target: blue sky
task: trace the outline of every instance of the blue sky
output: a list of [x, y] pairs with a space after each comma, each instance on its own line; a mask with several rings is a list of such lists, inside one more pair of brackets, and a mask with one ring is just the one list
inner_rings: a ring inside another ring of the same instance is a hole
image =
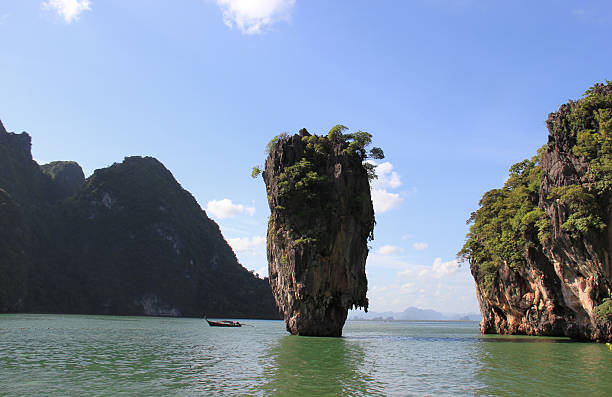
[[464, 224], [485, 191], [503, 185], [509, 166], [533, 155], [546, 140], [545, 117], [569, 99], [577, 99], [592, 84], [612, 78], [612, 3], [608, 1], [519, 1], [425, 0], [405, 1], [337, 0], [159, 0], [1, 0], [0, 11], [0, 117], [9, 131], [27, 130], [33, 137], [33, 155], [40, 164], [55, 160], [76, 160], [88, 174], [130, 155], [152, 155], [164, 163], [218, 223], [244, 266], [266, 275], [265, 238], [268, 210], [263, 181], [250, 179], [250, 166], [264, 163], [266, 142], [281, 132], [295, 133], [304, 126], [314, 133], [325, 133], [337, 123], [373, 133], [375, 144], [383, 148], [387, 157], [379, 169], [380, 179], [373, 188], [377, 220], [374, 244], [367, 265], [371, 311], [402, 310], [410, 306], [449, 312], [476, 312], [478, 307], [468, 265], [459, 266], [454, 260], [469, 228]]

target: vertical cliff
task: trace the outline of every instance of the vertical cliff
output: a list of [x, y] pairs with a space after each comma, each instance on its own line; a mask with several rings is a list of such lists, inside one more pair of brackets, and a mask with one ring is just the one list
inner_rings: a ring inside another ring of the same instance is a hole
[[105, 169], [96, 170], [87, 180], [76, 162], [62, 161], [39, 166], [31, 156], [31, 138], [27, 133], [15, 134], [6, 131], [0, 121], [0, 312], [37, 312], [138, 315], [196, 316], [200, 315], [277, 319], [278, 312], [267, 280], [258, 278], [242, 266], [223, 237], [217, 224], [206, 215], [194, 198], [158, 160], [148, 157], [130, 157]]
[[280, 136], [269, 145], [269, 153], [263, 175], [266, 185], [271, 214], [267, 234], [267, 249], [270, 283], [277, 303], [285, 319], [287, 330], [293, 334], [317, 336], [340, 336], [350, 307], [368, 307], [365, 267], [368, 250], [367, 242], [369, 237], [373, 237], [374, 215], [370, 194], [368, 168], [363, 165], [365, 154], [364, 146], [370, 143], [371, 135], [343, 135], [337, 127], [327, 136], [312, 136], [304, 129], [294, 136]]
[[480, 203], [481, 207], [469, 220], [474, 222], [460, 255], [469, 260], [476, 287], [482, 315], [481, 330], [485, 333], [500, 333], [540, 335], [562, 335], [597, 341], [612, 341], [612, 313], [608, 313], [605, 300], [611, 296], [612, 272], [610, 260], [612, 229], [612, 83], [594, 85], [582, 99], [561, 106], [557, 112], [550, 114], [546, 123], [549, 131], [548, 143], [541, 148], [537, 156], [513, 166], [505, 187], [485, 193]]

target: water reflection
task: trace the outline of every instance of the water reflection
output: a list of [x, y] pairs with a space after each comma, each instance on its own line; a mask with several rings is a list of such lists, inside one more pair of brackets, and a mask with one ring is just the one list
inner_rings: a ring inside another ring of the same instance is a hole
[[349, 341], [344, 338], [323, 338], [288, 336], [283, 336], [277, 344], [271, 347], [261, 359], [261, 363], [264, 368], [265, 383], [261, 387], [261, 391], [267, 395], [319, 395], [374, 395], [381, 393], [376, 387], [376, 382], [369, 376], [360, 370], [364, 361], [364, 353], [359, 344]]
[[496, 395], [508, 395], [510, 389], [514, 395], [607, 395], [612, 391], [612, 377], [609, 370], [612, 359], [599, 344], [575, 342], [565, 338], [554, 338], [515, 336], [482, 337], [479, 346], [479, 358], [481, 362], [477, 375], [478, 380], [487, 385], [485, 389], [487, 394]]

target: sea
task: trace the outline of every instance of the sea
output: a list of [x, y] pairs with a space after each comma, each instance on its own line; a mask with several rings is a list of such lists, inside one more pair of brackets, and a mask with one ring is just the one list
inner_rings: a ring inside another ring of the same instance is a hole
[[282, 321], [239, 320], [245, 324], [242, 328], [210, 328], [203, 319], [72, 315], [0, 314], [0, 396], [297, 396], [612, 396], [612, 353], [605, 344], [583, 343], [563, 338], [481, 335], [476, 322], [347, 321], [341, 338], [298, 337], [288, 334]]

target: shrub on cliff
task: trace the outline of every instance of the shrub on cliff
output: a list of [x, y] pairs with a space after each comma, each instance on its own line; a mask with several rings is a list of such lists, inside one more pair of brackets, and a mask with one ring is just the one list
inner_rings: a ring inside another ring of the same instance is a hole
[[[270, 154], [281, 144], [291, 139], [297, 139], [301, 141], [303, 150], [293, 163], [287, 166], [275, 177], [278, 188], [278, 195], [275, 204], [275, 209], [283, 213], [298, 217], [303, 225], [301, 234], [295, 238], [302, 243], [314, 243], [318, 240], [309, 235], [315, 226], [307, 224], [314, 214], [323, 213], [333, 216], [334, 210], [334, 204], [331, 195], [333, 181], [328, 172], [329, 162], [333, 156], [342, 155], [361, 165], [367, 174], [369, 180], [376, 178], [375, 165], [370, 159], [384, 159], [384, 151], [378, 147], [370, 147], [372, 143], [372, 135], [364, 131], [358, 131], [351, 133], [346, 133], [348, 127], [338, 124], [331, 129], [326, 135], [312, 135], [305, 129], [300, 130], [299, 135], [291, 136], [284, 133], [273, 138], [266, 146], [266, 153]], [[361, 197], [351, 197], [349, 205], [357, 211]], [[262, 170], [260, 166], [254, 166], [251, 175], [254, 179], [261, 174]], [[363, 222], [374, 222], [370, 218]]]
[[[379, 147], [372, 147], [368, 152], [368, 148], [372, 142], [372, 134], [360, 130], [354, 133], [344, 134], [348, 127], [339, 124], [331, 128], [326, 136], [311, 135], [304, 128], [300, 132], [303, 141], [307, 143], [307, 150], [304, 158], [311, 160], [322, 160], [333, 150], [334, 146], [339, 145], [343, 152], [356, 156], [362, 161], [370, 179], [377, 178], [375, 171], [375, 165], [366, 161], [369, 159], [375, 159], [379, 160], [385, 157], [383, 150]], [[289, 137], [288, 133], [281, 133], [270, 140], [266, 146], [265, 153], [269, 153], [274, 150], [280, 141]], [[261, 174], [262, 170], [260, 166], [253, 166], [251, 176], [255, 179]], [[292, 171], [300, 173], [299, 169], [309, 168], [308, 164], [303, 164]]]
[[596, 317], [603, 321], [607, 320], [612, 321], [612, 296], [609, 298], [604, 298], [603, 303], [600, 305], [595, 307], [593, 311]]
[[494, 189], [484, 194], [479, 203], [481, 208], [471, 214], [467, 224], [473, 223], [464, 245], [458, 255], [463, 260], [467, 260], [471, 263], [477, 263], [485, 278], [485, 288], [489, 292], [494, 279], [494, 274], [501, 263], [506, 263], [513, 268], [519, 268], [525, 264], [525, 252], [531, 240], [528, 236], [544, 235], [546, 228], [545, 213], [537, 207], [537, 200], [539, 189], [541, 170], [538, 156], [529, 160], [525, 160], [512, 166], [510, 170], [510, 175], [502, 189]]
[[[480, 208], [469, 217], [468, 224], [472, 223], [464, 245], [458, 254], [460, 259], [469, 261], [484, 278], [484, 286], [487, 293], [491, 291], [497, 269], [503, 262], [516, 270], [525, 264], [527, 251], [530, 246], [538, 246], [550, 241], [552, 220], [539, 206], [541, 179], [541, 158], [548, 148], [545, 144], [534, 158], [517, 163], [510, 168], [510, 176], [502, 189], [494, 189], [484, 194], [479, 203]], [[558, 113], [552, 114], [547, 123], [552, 141], [569, 142], [572, 153], [587, 163], [586, 183], [554, 186], [545, 198], [567, 210], [567, 216], [559, 227], [573, 238], [583, 238], [591, 233], [602, 233], [606, 230], [605, 216], [600, 209], [600, 202], [606, 201], [612, 191], [612, 81], [605, 84], [597, 84], [587, 91], [582, 99], [563, 105]]]

